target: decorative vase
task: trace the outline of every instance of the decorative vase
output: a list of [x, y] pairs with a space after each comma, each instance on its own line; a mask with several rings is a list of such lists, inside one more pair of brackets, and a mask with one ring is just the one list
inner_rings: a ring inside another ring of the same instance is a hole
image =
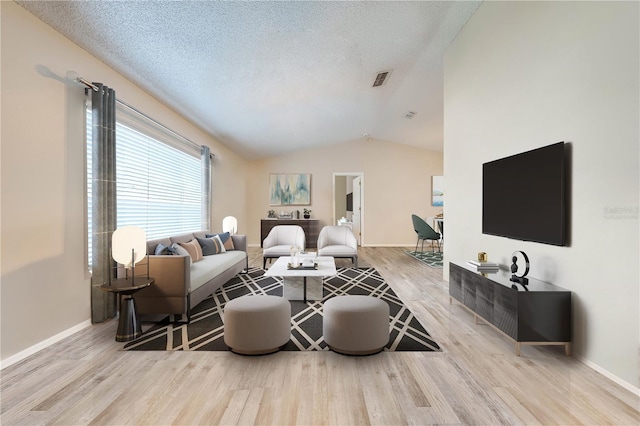
[[310, 215], [308, 214], [306, 214], [302, 216], [306, 219], [309, 219], [310, 217]]
[[291, 264], [293, 268], [297, 268], [299, 264], [299, 255], [300, 251], [297, 247], [293, 247], [291, 250]]

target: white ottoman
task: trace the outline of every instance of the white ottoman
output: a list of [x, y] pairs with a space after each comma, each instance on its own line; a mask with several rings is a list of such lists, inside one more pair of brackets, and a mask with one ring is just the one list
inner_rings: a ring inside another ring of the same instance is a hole
[[333, 351], [344, 354], [353, 355], [368, 355], [382, 351], [389, 341], [389, 307], [386, 302], [374, 297], [359, 295], [335, 296], [324, 303], [323, 314], [323, 334], [324, 340]]
[[266, 354], [278, 351], [290, 340], [291, 332], [291, 306], [289, 301], [278, 296], [262, 295], [250, 295], [231, 300], [224, 307], [224, 342], [233, 352], [246, 355], [255, 355]]

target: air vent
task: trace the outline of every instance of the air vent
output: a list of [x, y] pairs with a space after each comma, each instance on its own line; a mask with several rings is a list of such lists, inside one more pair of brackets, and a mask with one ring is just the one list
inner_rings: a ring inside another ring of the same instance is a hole
[[404, 118], [408, 119], [412, 119], [416, 114], [416, 112], [414, 111], [409, 111], [405, 114]]
[[388, 78], [388, 77], [392, 71], [388, 70], [389, 71], [384, 71], [380, 72], [377, 74], [372, 87], [379, 87], [385, 84]]

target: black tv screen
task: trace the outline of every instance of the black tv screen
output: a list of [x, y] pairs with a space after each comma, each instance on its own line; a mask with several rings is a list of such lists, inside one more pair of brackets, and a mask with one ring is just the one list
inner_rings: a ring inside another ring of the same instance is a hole
[[353, 193], [348, 193], [350, 194], [346, 194], [346, 211], [351, 212], [353, 211]]
[[482, 233], [501, 236], [519, 240], [536, 242], [562, 246], [566, 245], [566, 199], [565, 154], [564, 141], [483, 164], [483, 194]]

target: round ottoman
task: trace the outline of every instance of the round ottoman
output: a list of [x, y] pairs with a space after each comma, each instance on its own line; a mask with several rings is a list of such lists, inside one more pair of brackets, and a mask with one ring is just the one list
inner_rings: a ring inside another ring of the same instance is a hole
[[323, 334], [326, 344], [335, 352], [351, 355], [368, 355], [382, 351], [389, 341], [389, 307], [386, 302], [374, 297], [359, 295], [336, 296], [324, 302], [323, 315]]
[[233, 352], [246, 355], [256, 355], [272, 353], [277, 351], [289, 341], [291, 334], [291, 306], [288, 300], [278, 296], [262, 295], [243, 296], [229, 301], [224, 308], [224, 342]]

